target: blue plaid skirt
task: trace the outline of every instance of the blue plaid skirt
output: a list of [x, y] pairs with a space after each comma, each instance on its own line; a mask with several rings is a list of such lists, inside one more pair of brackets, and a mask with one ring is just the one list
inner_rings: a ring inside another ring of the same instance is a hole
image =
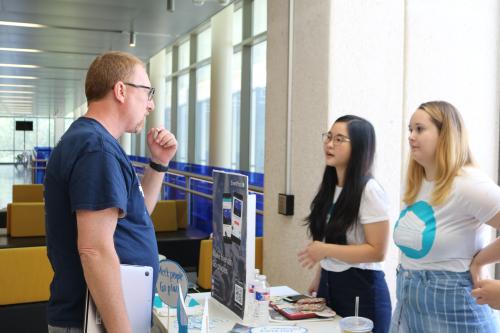
[[399, 266], [397, 274], [397, 302], [391, 323], [390, 333], [422, 333], [426, 332], [439, 333], [460, 333], [464, 332], [485, 333], [500, 333], [500, 328], [497, 315], [488, 305], [478, 305], [471, 295], [472, 285], [470, 272], [458, 272], [423, 270], [406, 270]]

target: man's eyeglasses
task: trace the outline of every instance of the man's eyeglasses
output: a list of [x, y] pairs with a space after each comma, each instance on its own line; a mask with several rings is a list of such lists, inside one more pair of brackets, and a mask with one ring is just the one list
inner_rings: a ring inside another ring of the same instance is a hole
[[131, 86], [136, 88], [140, 88], [147, 89], [148, 91], [148, 100], [151, 101], [153, 97], [155, 92], [155, 88], [142, 85], [139, 85], [127, 82], [122, 82], [126, 85]]
[[339, 145], [343, 143], [344, 142], [348, 142], [352, 141], [347, 137], [342, 135], [337, 135], [333, 136], [331, 132], [324, 132], [326, 133], [322, 133], [322, 139], [324, 144], [326, 144], [333, 140], [333, 144], [335, 145]]

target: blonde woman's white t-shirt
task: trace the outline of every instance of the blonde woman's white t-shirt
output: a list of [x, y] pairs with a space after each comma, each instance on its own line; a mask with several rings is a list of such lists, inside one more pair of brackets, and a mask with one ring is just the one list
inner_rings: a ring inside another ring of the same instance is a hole
[[423, 270], [441, 270], [457, 272], [467, 271], [474, 255], [488, 244], [491, 235], [489, 226], [485, 224], [500, 211], [500, 188], [486, 175], [476, 168], [464, 168], [460, 175], [455, 177], [449, 197], [444, 204], [434, 206], [429, 203], [434, 186], [434, 182], [424, 181], [414, 204], [404, 207], [394, 229], [394, 241], [402, 252], [401, 263], [404, 269]]
[[[370, 179], [366, 184], [361, 198], [359, 211], [358, 220], [346, 233], [347, 244], [349, 245], [366, 243], [363, 225], [373, 223], [385, 221], [389, 220], [389, 201], [387, 196], [380, 185], [374, 179]], [[329, 271], [340, 272], [344, 271], [352, 267], [363, 269], [379, 270], [383, 270], [383, 262], [351, 264], [331, 257], [327, 257], [319, 262], [322, 268]], [[336, 202], [343, 188], [336, 186], [333, 203]]]

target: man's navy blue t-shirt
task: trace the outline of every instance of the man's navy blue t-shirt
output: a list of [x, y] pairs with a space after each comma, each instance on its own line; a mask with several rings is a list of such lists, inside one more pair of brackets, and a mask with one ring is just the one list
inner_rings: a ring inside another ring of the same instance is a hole
[[145, 205], [143, 193], [140, 183], [131, 163], [115, 138], [98, 122], [89, 118], [81, 117], [74, 122], [63, 136], [51, 154], [46, 171], [44, 186], [47, 246], [48, 256], [55, 273], [50, 288], [51, 293], [48, 305], [48, 323], [53, 326], [70, 327], [83, 327], [83, 322], [86, 285], [77, 248], [77, 233], [76, 210], [99, 210], [115, 207], [119, 209], [120, 215], [114, 235], [115, 248], [121, 263], [150, 266], [154, 269], [153, 285], [155, 286], [158, 273], [158, 249], [153, 225]]

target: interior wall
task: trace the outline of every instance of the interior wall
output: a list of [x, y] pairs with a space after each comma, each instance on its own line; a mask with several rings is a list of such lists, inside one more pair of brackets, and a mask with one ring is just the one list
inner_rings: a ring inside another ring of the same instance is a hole
[[377, 139], [377, 148], [374, 169], [374, 177], [382, 185], [390, 200], [391, 237], [384, 267], [387, 281], [392, 298], [395, 299], [395, 271], [399, 258], [397, 249], [392, 241], [392, 230], [400, 210], [401, 169], [403, 116], [402, 111], [403, 100], [404, 20], [404, 2], [396, 0], [383, 1], [358, 0], [354, 1], [333, 0], [333, 15], [330, 27], [332, 32], [331, 47], [331, 81], [332, 111], [329, 117], [333, 120], [344, 114], [354, 114], [369, 120], [375, 128]]
[[268, 1], [268, 29], [266, 119], [266, 129], [264, 217], [264, 271], [272, 285], [288, 285], [302, 291], [306, 290], [312, 277], [310, 270], [300, 268], [297, 259], [297, 254], [308, 242], [303, 220], [308, 215], [310, 201], [319, 184], [324, 166], [322, 151], [321, 133], [326, 129], [329, 109], [329, 40], [330, 0], [319, 0], [313, 1], [295, 0], [293, 32], [294, 37], [293, 52], [291, 131], [293, 135], [291, 141], [291, 191], [295, 196], [295, 215], [288, 217], [277, 214], [278, 193], [284, 193], [286, 188], [286, 155], [288, 51], [288, 18], [289, 1], [285, 0]]
[[[339, 116], [348, 113], [364, 117], [372, 122], [376, 130], [378, 143], [374, 175], [388, 194], [391, 201], [391, 226], [399, 216], [402, 183], [407, 161], [407, 129], [409, 117], [421, 102], [438, 99], [450, 101], [461, 111], [470, 135], [471, 148], [481, 168], [496, 181], [498, 173], [499, 137], [499, 106], [500, 78], [499, 74], [500, 4], [494, 0], [473, 1], [463, 0], [397, 0], [375, 1], [369, 0], [295, 1], [293, 66], [292, 143], [292, 192], [295, 196], [295, 216], [285, 217], [277, 213], [277, 196], [285, 189], [286, 137], [286, 88], [288, 49], [288, 0], [268, 1], [268, 67], [266, 121], [265, 208], [264, 270], [273, 285], [286, 284], [300, 291], [306, 291], [313, 274], [299, 267], [295, 254], [309, 242], [303, 222], [321, 179], [324, 163], [319, 135]], [[386, 276], [393, 299], [395, 291], [395, 271], [399, 253], [393, 244], [391, 235], [390, 247], [385, 265]]]

